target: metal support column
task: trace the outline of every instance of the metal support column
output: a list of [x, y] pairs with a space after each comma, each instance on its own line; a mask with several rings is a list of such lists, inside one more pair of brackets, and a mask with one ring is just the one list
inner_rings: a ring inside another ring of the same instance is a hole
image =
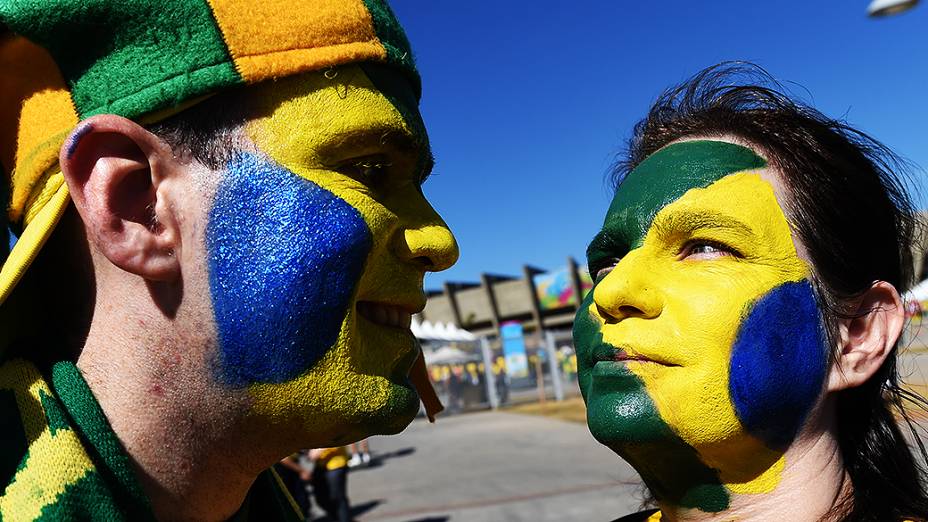
[[488, 339], [481, 336], [480, 341], [481, 350], [484, 363], [485, 384], [486, 386], [487, 396], [491, 409], [496, 410], [499, 406], [499, 398], [497, 394], [496, 377], [493, 373], [493, 362], [492, 353]]
[[448, 300], [456, 326], [462, 328], [466, 328], [468, 325], [463, 324], [463, 323], [455, 294], [458, 286], [446, 281], [443, 286], [444, 293]]
[[492, 326], [497, 336], [501, 338], [500, 323], [500, 317], [494, 292], [492, 287], [493, 281], [488, 274], [483, 273], [481, 276], [481, 285], [483, 289], [490, 309]]
[[545, 347], [547, 351], [548, 359], [550, 367], [550, 373], [554, 389], [555, 400], [560, 401], [564, 400], [564, 389], [560, 369], [557, 358], [557, 351], [554, 336], [552, 332], [546, 330], [545, 335]]

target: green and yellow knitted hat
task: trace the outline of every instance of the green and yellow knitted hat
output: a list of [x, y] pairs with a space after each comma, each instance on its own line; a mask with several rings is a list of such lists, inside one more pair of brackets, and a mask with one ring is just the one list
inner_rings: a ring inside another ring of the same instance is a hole
[[[0, 5], [0, 169], [6, 182], [0, 185], [0, 201], [6, 203], [8, 223], [0, 223], [0, 260], [5, 260], [0, 271], [0, 305], [6, 300], [53, 230], [69, 202], [69, 192], [57, 165], [58, 151], [73, 128], [83, 119], [103, 112], [151, 122], [179, 111], [208, 95], [227, 88], [355, 62], [380, 62], [396, 66], [408, 76], [419, 96], [419, 79], [405, 34], [384, 0], [1, 0]], [[15, 242], [7, 254], [5, 246]], [[12, 240], [5, 235], [12, 229]]]

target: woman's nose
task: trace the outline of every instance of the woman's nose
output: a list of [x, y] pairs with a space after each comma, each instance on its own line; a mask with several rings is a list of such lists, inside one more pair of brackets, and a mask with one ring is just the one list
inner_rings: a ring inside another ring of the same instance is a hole
[[663, 302], [651, 279], [653, 275], [648, 269], [639, 252], [632, 251], [623, 258], [616, 266], [595, 288], [593, 299], [601, 316], [609, 322], [617, 322], [630, 317], [653, 318], [659, 316], [663, 308]]

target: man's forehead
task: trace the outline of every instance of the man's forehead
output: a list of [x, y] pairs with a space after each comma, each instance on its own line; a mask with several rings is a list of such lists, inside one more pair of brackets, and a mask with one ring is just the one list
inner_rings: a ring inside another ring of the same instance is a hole
[[629, 245], [640, 241], [645, 235], [654, 217], [663, 207], [679, 198], [692, 188], [704, 188], [732, 173], [766, 167], [766, 161], [752, 150], [744, 146], [724, 141], [699, 140], [675, 143], [663, 148], [647, 158], [628, 174], [619, 187], [607, 213], [603, 229], [622, 235]]
[[417, 106], [412, 86], [404, 76], [389, 67], [372, 64], [355, 64], [269, 83], [256, 90], [250, 103], [254, 105], [254, 120], [247, 126], [247, 134], [261, 150], [274, 156], [283, 149], [297, 148], [298, 157], [325, 156], [327, 149], [340, 149], [349, 144], [358, 151], [373, 150], [385, 144], [397, 149], [414, 149], [421, 153], [428, 154], [428, 140]]
[[425, 133], [418, 107], [418, 103], [413, 86], [407, 77], [394, 68], [382, 64], [370, 62], [359, 64], [360, 68], [371, 82], [394, 106], [400, 113], [408, 125], [417, 133], [421, 133], [423, 138]]
[[419, 150], [419, 163], [416, 168], [421, 174], [420, 184], [429, 175], [434, 164], [434, 160], [429, 143], [427, 131], [419, 110], [417, 92], [407, 76], [402, 74], [394, 68], [378, 63], [368, 62], [360, 64], [360, 68], [379, 91], [385, 96], [402, 116], [410, 132], [412, 140]]

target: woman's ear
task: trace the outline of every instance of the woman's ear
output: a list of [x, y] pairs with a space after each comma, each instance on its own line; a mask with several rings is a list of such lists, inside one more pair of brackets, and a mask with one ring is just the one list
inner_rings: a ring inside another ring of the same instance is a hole
[[876, 281], [861, 297], [858, 309], [853, 318], [841, 319], [839, 326], [839, 344], [835, 363], [830, 370], [828, 381], [828, 391], [836, 391], [859, 386], [866, 382], [880, 369], [900, 335], [904, 324], [904, 309], [899, 294], [894, 286], [884, 281]]
[[114, 115], [98, 115], [84, 121], [71, 133], [60, 151], [60, 165], [76, 208], [85, 224], [89, 241], [116, 267], [150, 281], [171, 281], [181, 276], [177, 254], [181, 236], [168, 189], [182, 166], [174, 157], [172, 150], [156, 136], [133, 121]]

